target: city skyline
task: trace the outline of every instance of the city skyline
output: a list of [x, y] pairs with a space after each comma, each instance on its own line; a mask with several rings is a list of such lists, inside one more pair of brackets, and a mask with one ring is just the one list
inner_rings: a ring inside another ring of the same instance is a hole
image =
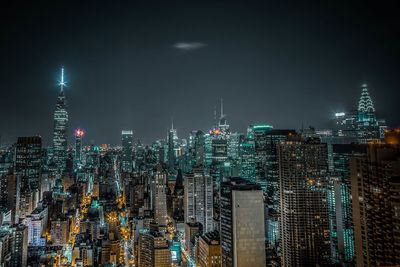
[[355, 108], [359, 99], [361, 84], [366, 80], [379, 117], [386, 118], [389, 127], [398, 128], [399, 115], [396, 111], [398, 55], [397, 49], [399, 41], [394, 13], [390, 6], [378, 7], [368, 3], [362, 6], [351, 3], [344, 9], [338, 4], [313, 3], [312, 7], [254, 2], [244, 5], [233, 1], [229, 3], [197, 3], [192, 6], [178, 2], [157, 5], [145, 4], [117, 4], [110, 8], [100, 3], [95, 6], [84, 4], [77, 6], [62, 3], [50, 5], [43, 4], [22, 6], [15, 4], [6, 7], [7, 13], [2, 33], [7, 41], [1, 44], [1, 54], [4, 61], [0, 74], [1, 98], [0, 112], [1, 144], [11, 144], [20, 136], [42, 135], [45, 146], [51, 145], [54, 104], [58, 91], [57, 83], [61, 66], [65, 66], [67, 83], [66, 91], [69, 107], [69, 145], [73, 140], [73, 129], [80, 128], [87, 130], [84, 143], [93, 140], [97, 143], [120, 144], [120, 130], [133, 129], [134, 140], [140, 139], [145, 144], [165, 137], [172, 118], [180, 136], [186, 136], [194, 129], [208, 130], [213, 124], [214, 109], [223, 97], [228, 121], [233, 129], [243, 133], [249, 124], [267, 123], [279, 128], [300, 129], [301, 125], [328, 128], [326, 124], [333, 114]]

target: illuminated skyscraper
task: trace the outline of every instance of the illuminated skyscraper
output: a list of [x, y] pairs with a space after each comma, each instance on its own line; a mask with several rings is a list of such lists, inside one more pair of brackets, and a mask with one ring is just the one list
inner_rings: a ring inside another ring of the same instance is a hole
[[397, 266], [400, 262], [400, 236], [399, 232], [400, 220], [399, 212], [400, 208], [399, 195], [400, 197], [400, 146], [396, 145], [385, 145], [373, 144], [368, 147], [366, 155], [350, 157], [350, 172], [354, 234], [355, 256], [356, 266]]
[[21, 178], [21, 187], [23, 191], [26, 191], [28, 188], [34, 190], [38, 191], [40, 188], [41, 166], [42, 146], [42, 141], [40, 137], [34, 136], [36, 137], [19, 137], [16, 148], [16, 155], [15, 168], [16, 172]]
[[66, 83], [64, 80], [64, 67], [61, 70], [61, 79], [59, 83], [60, 91], [57, 99], [56, 108], [54, 114], [54, 124], [53, 147], [53, 159], [56, 166], [56, 171], [59, 176], [66, 167], [66, 161], [67, 139], [68, 119], [67, 102], [64, 90]]
[[167, 173], [163, 170], [161, 165], [157, 165], [157, 170], [154, 174], [154, 178], [153, 178], [151, 186], [152, 202], [154, 213], [154, 217], [156, 222], [160, 225], [165, 225], [167, 217], [167, 200], [166, 196], [167, 186]]
[[222, 254], [222, 266], [226, 267], [243, 266], [265, 266], [266, 261], [265, 257], [264, 224], [264, 214], [263, 193], [259, 185], [250, 182], [240, 178], [226, 178], [221, 184], [221, 222], [220, 226]]
[[266, 226], [267, 248], [267, 261], [279, 262], [280, 258], [279, 256], [280, 246], [279, 230], [280, 226], [280, 202], [279, 169], [279, 160], [278, 147], [280, 143], [297, 137], [295, 130], [280, 130], [274, 129], [265, 132], [263, 135], [263, 145], [265, 153], [265, 176], [266, 188], [265, 193], [266, 215]]
[[213, 231], [213, 185], [211, 175], [205, 174], [203, 169], [199, 168], [194, 168], [192, 172], [185, 175], [184, 184], [184, 208], [185, 222], [190, 222], [191, 219], [195, 219], [195, 221], [201, 223], [203, 227], [203, 232], [209, 232]]
[[260, 184], [264, 192], [266, 192], [267, 182], [266, 178], [267, 154], [267, 133], [274, 128], [270, 125], [253, 125], [253, 135], [255, 146], [255, 154], [256, 176], [256, 182]]
[[174, 130], [173, 122], [170, 130], [169, 128], [168, 135], [168, 149], [167, 153], [168, 161], [168, 168], [171, 173], [174, 170], [176, 157], [175, 152], [175, 139], [177, 139], [177, 132], [175, 128]]
[[74, 168], [77, 169], [81, 168], [82, 166], [82, 139], [84, 135], [84, 131], [80, 129], [76, 129], [74, 134], [75, 136], [75, 151], [74, 164]]
[[279, 143], [279, 152], [280, 188], [281, 221], [282, 266], [325, 266], [329, 263], [330, 251], [330, 235], [327, 196], [328, 168], [327, 149], [326, 144], [322, 144], [316, 141], [305, 142], [289, 141]]
[[133, 131], [131, 130], [122, 130], [122, 171], [125, 172], [132, 172], [132, 168], [133, 158], [132, 154], [133, 144]]
[[361, 88], [362, 90], [360, 98], [358, 104], [358, 112], [357, 131], [357, 135], [359, 142], [363, 143], [367, 143], [369, 141], [374, 141], [380, 139], [380, 135], [378, 122], [375, 115], [375, 109], [371, 98], [369, 94], [367, 84], [363, 83]]
[[255, 182], [255, 150], [254, 141], [252, 140], [246, 140], [246, 141], [240, 144], [239, 151], [239, 174], [241, 178], [246, 179], [252, 182]]

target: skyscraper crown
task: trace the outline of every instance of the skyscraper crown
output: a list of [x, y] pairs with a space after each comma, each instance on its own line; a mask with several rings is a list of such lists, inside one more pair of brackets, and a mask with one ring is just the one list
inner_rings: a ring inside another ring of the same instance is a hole
[[368, 91], [367, 84], [365, 83], [363, 84], [362, 85], [362, 90], [361, 95], [358, 106], [358, 111], [361, 112], [375, 112], [375, 109], [371, 98]]

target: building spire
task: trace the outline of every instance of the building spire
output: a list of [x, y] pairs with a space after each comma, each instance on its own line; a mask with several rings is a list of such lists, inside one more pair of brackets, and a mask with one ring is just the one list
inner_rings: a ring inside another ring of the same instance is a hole
[[64, 80], [64, 67], [62, 67], [61, 70], [61, 78], [59, 83], [61, 92], [63, 92], [64, 87], [66, 84], [66, 82]]
[[221, 97], [221, 118], [225, 117], [224, 116], [223, 109], [223, 100]]
[[358, 111], [361, 112], [375, 112], [375, 109], [371, 98], [368, 91], [368, 87], [366, 83], [363, 83], [361, 87], [362, 89], [361, 96], [359, 100]]
[[171, 130], [173, 130], [174, 129], [173, 118], [172, 116], [171, 118]]

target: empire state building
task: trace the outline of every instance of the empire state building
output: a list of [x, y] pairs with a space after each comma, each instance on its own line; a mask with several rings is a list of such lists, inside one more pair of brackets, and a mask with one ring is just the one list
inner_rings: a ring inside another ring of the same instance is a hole
[[67, 102], [64, 90], [64, 87], [66, 84], [64, 80], [64, 67], [61, 70], [61, 79], [59, 83], [60, 91], [58, 96], [55, 110], [54, 115], [54, 124], [53, 147], [53, 151], [54, 155], [53, 160], [55, 164], [56, 168], [56, 173], [60, 176], [66, 167], [66, 161], [67, 139], [68, 119]]

